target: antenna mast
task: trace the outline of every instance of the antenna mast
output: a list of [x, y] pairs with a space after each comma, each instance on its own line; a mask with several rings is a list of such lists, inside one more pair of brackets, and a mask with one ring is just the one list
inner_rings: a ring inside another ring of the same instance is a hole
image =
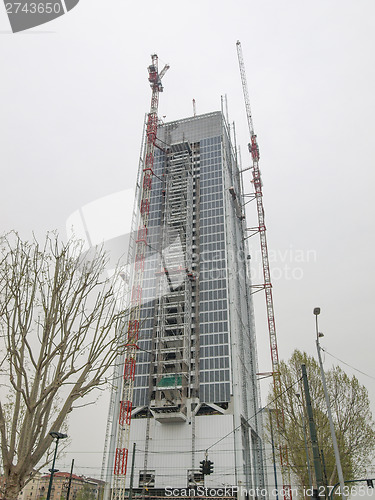
[[[263, 205], [262, 183], [259, 165], [260, 154], [256, 136], [254, 130], [246, 77], [245, 67], [242, 52], [241, 44], [238, 40], [236, 45], [243, 90], [246, 112], [250, 135], [251, 142], [248, 146], [252, 159], [252, 175], [255, 192], [253, 197], [256, 201], [258, 217], [258, 227], [254, 228], [250, 228], [251, 233], [250, 236], [259, 233], [261, 250], [264, 283], [260, 285], [252, 285], [258, 291], [264, 288], [265, 294], [268, 324], [274, 389], [276, 396], [281, 393], [281, 381], [280, 377], [278, 351], [275, 320], [273, 302], [271, 276], [269, 263], [267, 239], [266, 236], [265, 215]], [[283, 408], [278, 406], [278, 398], [275, 401], [279, 439], [279, 448], [281, 469], [283, 480], [284, 500], [291, 500], [290, 472], [289, 468], [287, 444], [283, 438], [281, 432], [285, 424]]]

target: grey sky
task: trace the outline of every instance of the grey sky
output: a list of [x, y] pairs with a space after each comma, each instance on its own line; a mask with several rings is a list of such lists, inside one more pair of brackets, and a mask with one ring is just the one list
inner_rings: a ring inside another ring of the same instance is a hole
[[[153, 51], [172, 66], [164, 78], [165, 91], [160, 97], [160, 114], [168, 121], [193, 115], [192, 98], [196, 100], [198, 114], [220, 109], [220, 95], [228, 95], [230, 120], [235, 121], [244, 166], [250, 165], [247, 150], [248, 134], [235, 43], [241, 39], [256, 132], [260, 146], [265, 208], [272, 265], [275, 269], [274, 296], [280, 358], [288, 358], [295, 347], [315, 355], [313, 306], [321, 306], [320, 328], [325, 334], [321, 345], [339, 358], [374, 377], [374, 260], [374, 202], [375, 6], [373, 0], [319, 0], [312, 2], [293, 0], [190, 1], [130, 2], [123, 0], [82, 0], [70, 13], [50, 23], [24, 33], [11, 34], [4, 7], [0, 4], [0, 61], [2, 72], [0, 87], [0, 122], [2, 189], [0, 219], [1, 232], [15, 228], [28, 237], [33, 229], [38, 236], [55, 227], [64, 235], [66, 218], [81, 206], [115, 192], [133, 187], [137, 170], [144, 115], [149, 110], [150, 94], [146, 71]], [[72, 451], [58, 467], [67, 470], [74, 456], [77, 472], [99, 475], [107, 409], [104, 400], [71, 418]], [[259, 371], [269, 371], [271, 366], [263, 294], [256, 295], [256, 317], [259, 348]], [[367, 386], [375, 409], [375, 380], [358, 374], [359, 380]], [[249, 226], [257, 224], [255, 206], [249, 206]], [[252, 238], [253, 256], [259, 255], [259, 241]], [[326, 357], [327, 367], [333, 359]]]

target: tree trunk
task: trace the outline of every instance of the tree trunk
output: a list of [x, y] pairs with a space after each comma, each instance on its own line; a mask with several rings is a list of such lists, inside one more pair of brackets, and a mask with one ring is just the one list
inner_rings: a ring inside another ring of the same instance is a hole
[[16, 471], [11, 471], [6, 479], [4, 491], [3, 500], [17, 500], [18, 496], [24, 485], [23, 479]]
[[329, 479], [329, 484], [333, 486], [337, 481], [337, 473], [336, 464], [333, 469], [332, 473]]

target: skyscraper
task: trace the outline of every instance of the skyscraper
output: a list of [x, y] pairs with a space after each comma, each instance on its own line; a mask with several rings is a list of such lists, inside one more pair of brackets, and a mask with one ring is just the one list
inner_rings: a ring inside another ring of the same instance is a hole
[[[134, 385], [130, 441], [136, 443], [134, 487], [160, 490], [198, 485], [214, 488], [226, 486], [241, 486], [248, 489], [264, 487], [263, 450], [258, 388], [256, 377], [257, 359], [252, 302], [250, 291], [249, 257], [246, 242], [243, 188], [236, 153], [228, 126], [222, 112], [214, 112], [159, 125], [153, 169], [152, 191], [147, 209], [147, 247], [143, 275], [138, 348]], [[215, 464], [213, 474], [202, 476], [199, 464], [206, 456]], [[112, 402], [113, 416], [112, 444], [115, 440], [119, 399], [115, 394]], [[138, 181], [136, 203], [140, 219], [145, 207], [140, 206], [141, 183]], [[137, 245], [130, 244], [131, 261], [137, 263]], [[113, 466], [113, 443], [109, 451], [109, 475]], [[140, 237], [134, 230], [134, 240]]]

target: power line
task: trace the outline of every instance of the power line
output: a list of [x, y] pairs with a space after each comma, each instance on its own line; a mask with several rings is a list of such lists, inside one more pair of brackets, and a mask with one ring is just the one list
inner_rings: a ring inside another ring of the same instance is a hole
[[339, 361], [345, 365], [366, 376], [375, 380], [375, 377], [364, 372], [356, 368], [330, 353], [325, 349], [326, 348], [321, 347], [322, 350], [329, 355], [335, 359]]
[[[303, 377], [301, 377], [283, 391], [275, 398], [263, 407], [258, 410], [244, 422], [248, 423], [252, 418], [253, 418], [280, 398], [293, 387], [301, 381]], [[211, 445], [204, 449], [196, 450], [198, 452], [202, 452], [207, 451], [212, 448], [232, 434], [242, 426], [241, 424], [235, 428], [218, 440]], [[164, 451], [149, 451], [149, 453], [158, 454], [166, 454], [170, 453], [170, 450], [166, 450]], [[182, 451], [178, 452], [180, 454], [191, 453], [191, 450]], [[136, 448], [138, 452], [144, 452], [144, 450]], [[220, 450], [223, 451], [227, 450]]]
[[[272, 404], [280, 398], [293, 387], [302, 380], [302, 377], [295, 382], [290, 386], [283, 391], [275, 398], [269, 403], [255, 412], [255, 414], [253, 415], [245, 421], [247, 423], [259, 413]], [[242, 424], [241, 424], [213, 444], [206, 449], [208, 450], [215, 446], [220, 442], [240, 428], [241, 428]]]

